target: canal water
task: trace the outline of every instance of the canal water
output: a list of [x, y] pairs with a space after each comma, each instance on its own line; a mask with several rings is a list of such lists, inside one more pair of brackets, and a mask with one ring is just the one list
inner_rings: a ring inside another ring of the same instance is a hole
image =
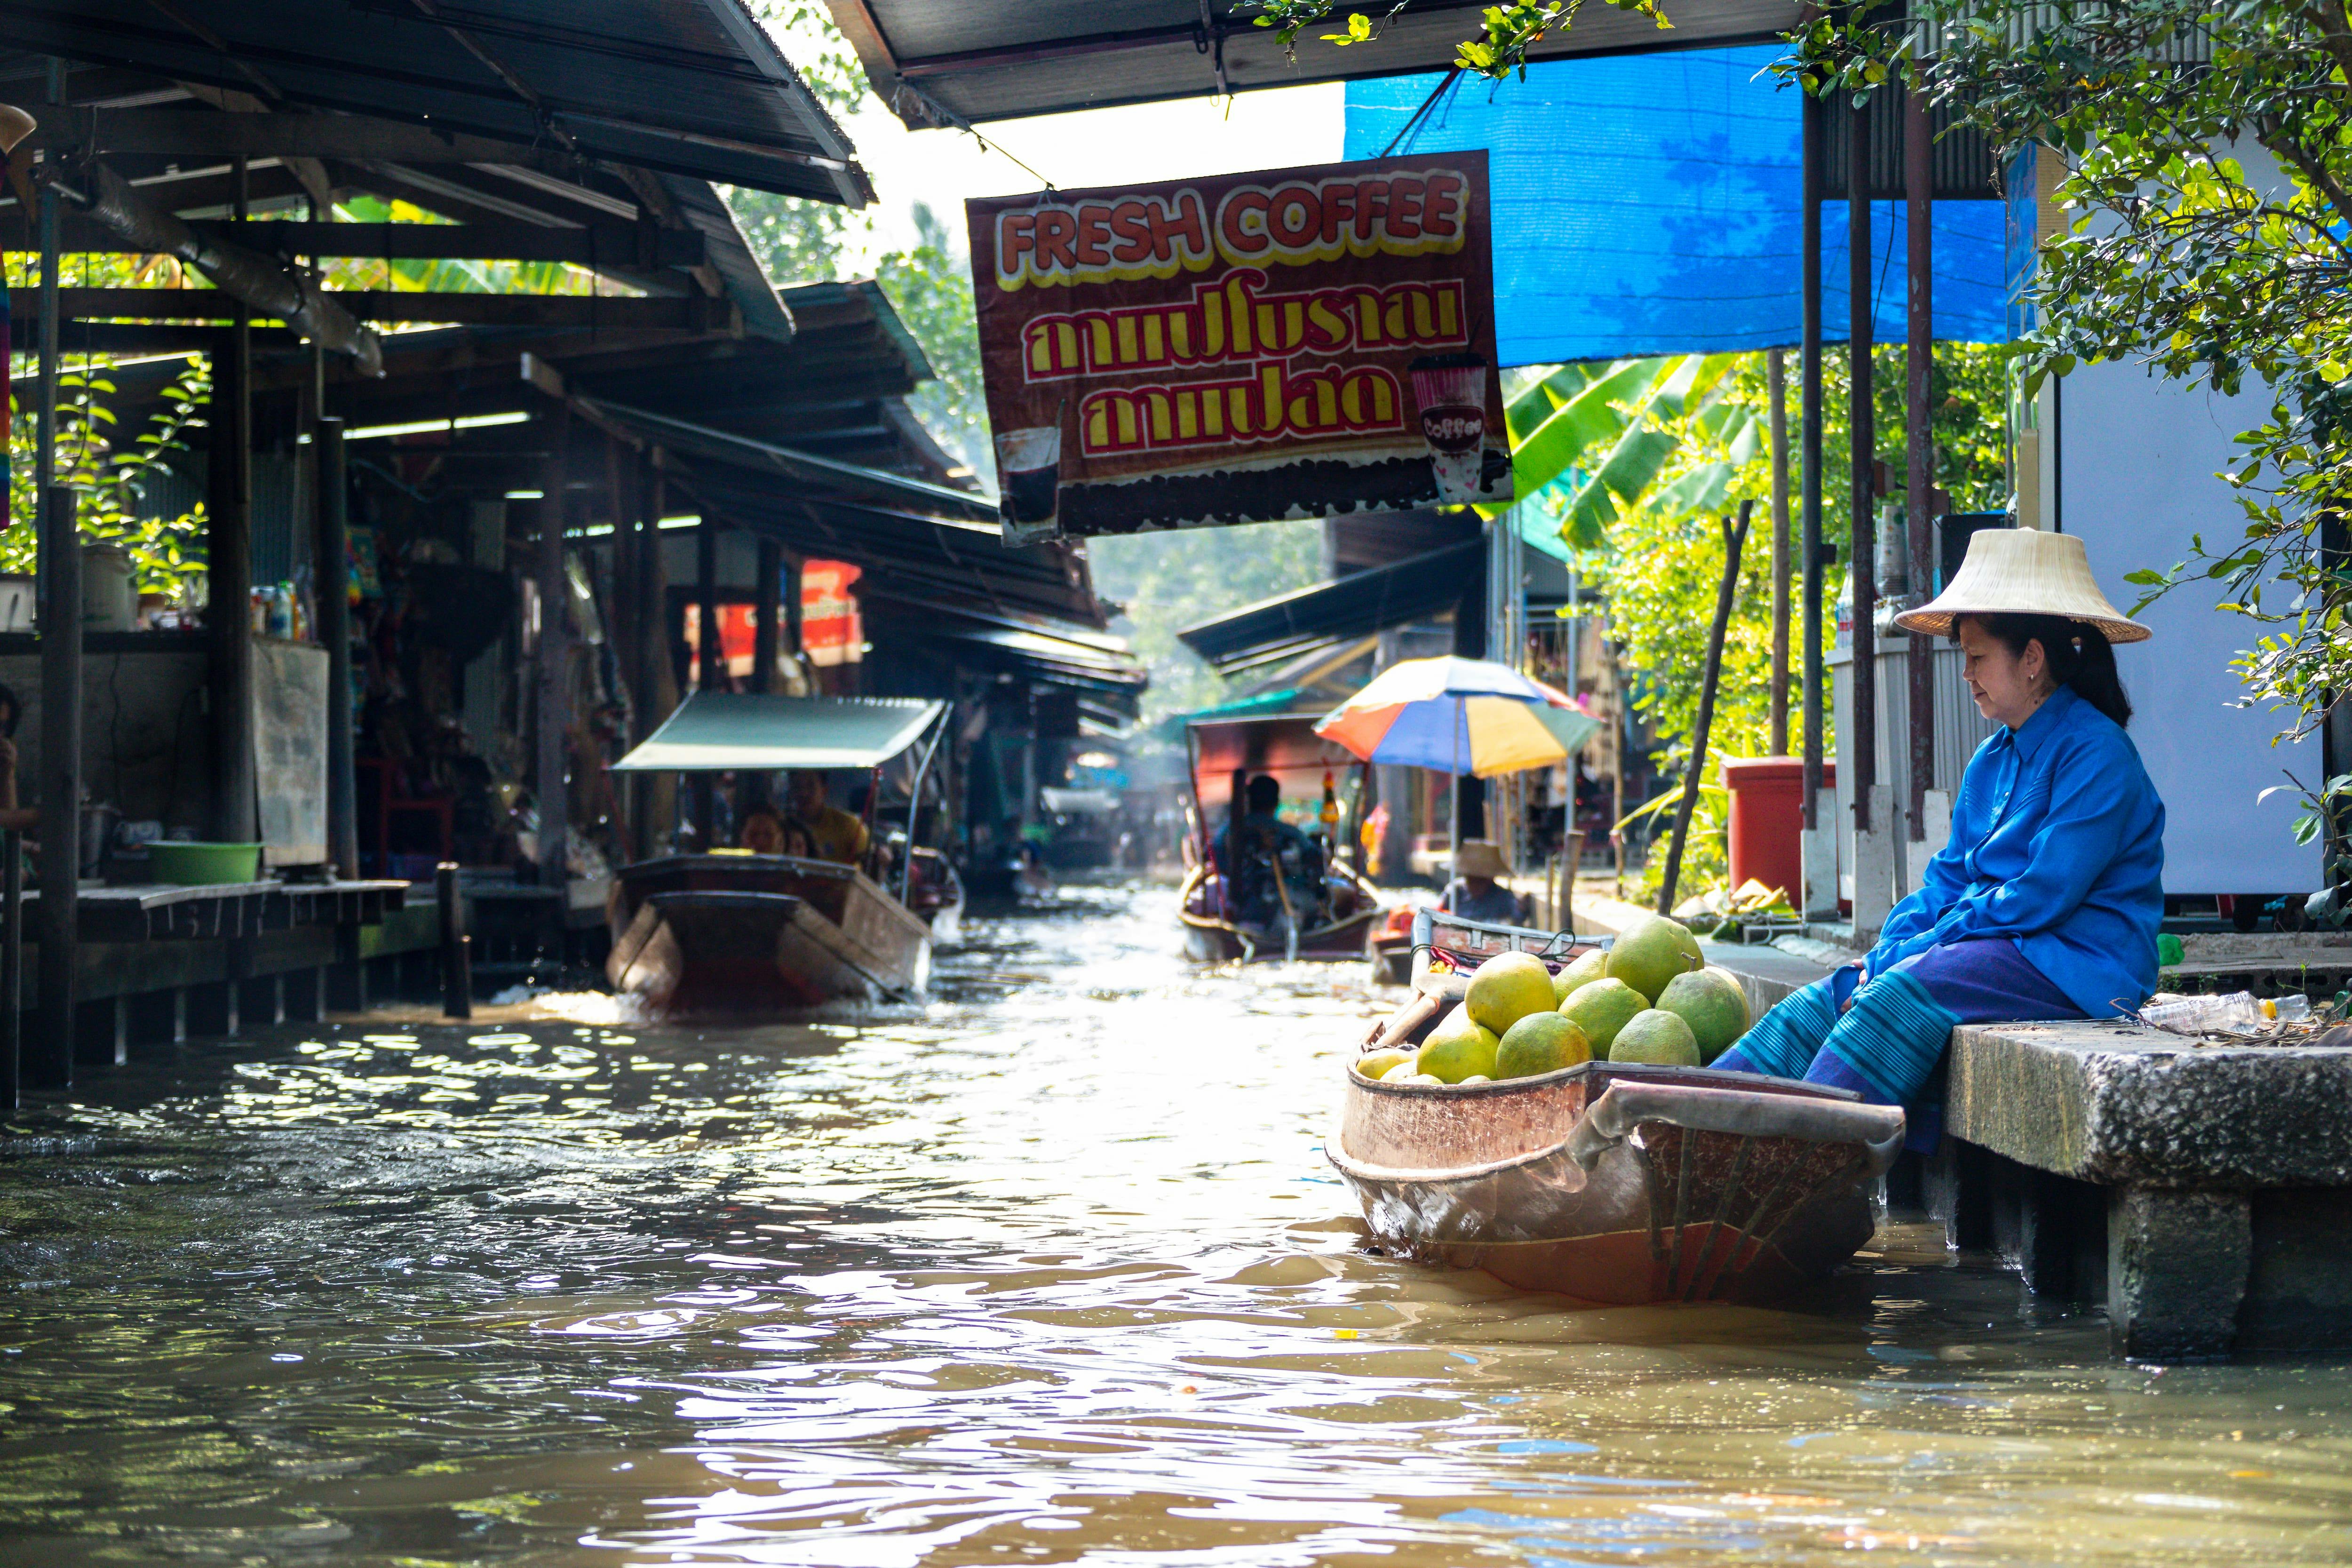
[[1922, 1229], [1889, 1227], [1851, 1272], [1797, 1310], [1591, 1310], [1366, 1255], [1321, 1150], [1347, 1042], [1386, 1005], [1353, 966], [1200, 971], [1179, 959], [1164, 888], [1066, 889], [1051, 908], [974, 924], [924, 1005], [726, 1032], [633, 1026], [598, 996], [548, 997], [457, 1026], [395, 1013], [169, 1052], [16, 1118], [0, 1187], [0, 1564], [904, 1564], [1533, 1565], [1853, 1563], [1855, 1552], [1945, 1564], [2352, 1563], [2352, 1382], [2339, 1361], [2159, 1369], [2110, 1362], [2099, 1317], [2038, 1307], [1990, 1260], [1948, 1257]]

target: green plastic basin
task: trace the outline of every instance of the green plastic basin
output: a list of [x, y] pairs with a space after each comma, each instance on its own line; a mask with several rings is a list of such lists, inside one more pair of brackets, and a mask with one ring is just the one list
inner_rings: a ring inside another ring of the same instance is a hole
[[158, 840], [149, 845], [151, 876], [155, 882], [173, 885], [195, 886], [243, 883], [257, 880], [262, 844], [255, 843], [236, 844]]

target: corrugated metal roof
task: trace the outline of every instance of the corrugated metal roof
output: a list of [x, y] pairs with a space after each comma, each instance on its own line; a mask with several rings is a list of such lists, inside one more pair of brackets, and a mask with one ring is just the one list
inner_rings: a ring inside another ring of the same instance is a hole
[[859, 206], [873, 197], [852, 147], [740, 0], [218, 0], [184, 8], [137, 0], [49, 0], [0, 7], [0, 45], [258, 96], [274, 106], [339, 110], [496, 138], [536, 148], [570, 148], [584, 158]]
[[1484, 539], [1478, 538], [1260, 602], [1181, 630], [1178, 637], [1223, 674], [1276, 662], [1330, 638], [1370, 634], [1452, 613], [1467, 590], [1483, 581]]
[[[995, 0], [826, 0], [835, 21], [856, 47], [876, 90], [910, 125], [922, 128], [1307, 83], [1448, 69], [1460, 42], [1479, 33], [1484, 0], [1420, 0], [1386, 18], [1378, 42], [1340, 49], [1307, 29], [1291, 60], [1247, 0], [1033, 0], [1015, 5]], [[1537, 59], [1770, 41], [1798, 23], [1801, 8], [1790, 0], [1682, 0], [1670, 5], [1672, 30], [1615, 5], [1591, 5], [1534, 51]]]

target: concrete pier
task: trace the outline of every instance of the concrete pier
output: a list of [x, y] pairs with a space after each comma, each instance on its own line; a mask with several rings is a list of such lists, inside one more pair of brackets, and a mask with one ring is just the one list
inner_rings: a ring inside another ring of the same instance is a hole
[[[1964, 1026], [1955, 1031], [1944, 1073], [1945, 1138], [1933, 1156], [1889, 1177], [1895, 1200], [1909, 1196], [1942, 1222], [1953, 1246], [1999, 1250], [2037, 1294], [2105, 1304], [2119, 1356], [2158, 1361], [2221, 1358], [2241, 1350], [2329, 1348], [2352, 1344], [2352, 1048], [2214, 1047], [2123, 1022], [2072, 1021]], [[1759, 1012], [1830, 966], [1780, 949], [1704, 942], [1709, 960], [1740, 976]], [[1580, 921], [1607, 930], [1642, 911], [1609, 900], [1580, 899]]]

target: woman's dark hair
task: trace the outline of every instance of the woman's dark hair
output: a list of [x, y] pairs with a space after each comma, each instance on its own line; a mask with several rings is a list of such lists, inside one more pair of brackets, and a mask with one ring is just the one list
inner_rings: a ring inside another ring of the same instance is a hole
[[2070, 688], [2120, 727], [2127, 727], [2133, 710], [2120, 681], [2112, 647], [2095, 625], [2062, 616], [2017, 614], [1971, 614], [1955, 617], [1955, 641], [1959, 620], [1970, 620], [2008, 648], [2013, 657], [2021, 658], [2028, 644], [2038, 641], [2043, 647], [2046, 666], [2057, 683]]

